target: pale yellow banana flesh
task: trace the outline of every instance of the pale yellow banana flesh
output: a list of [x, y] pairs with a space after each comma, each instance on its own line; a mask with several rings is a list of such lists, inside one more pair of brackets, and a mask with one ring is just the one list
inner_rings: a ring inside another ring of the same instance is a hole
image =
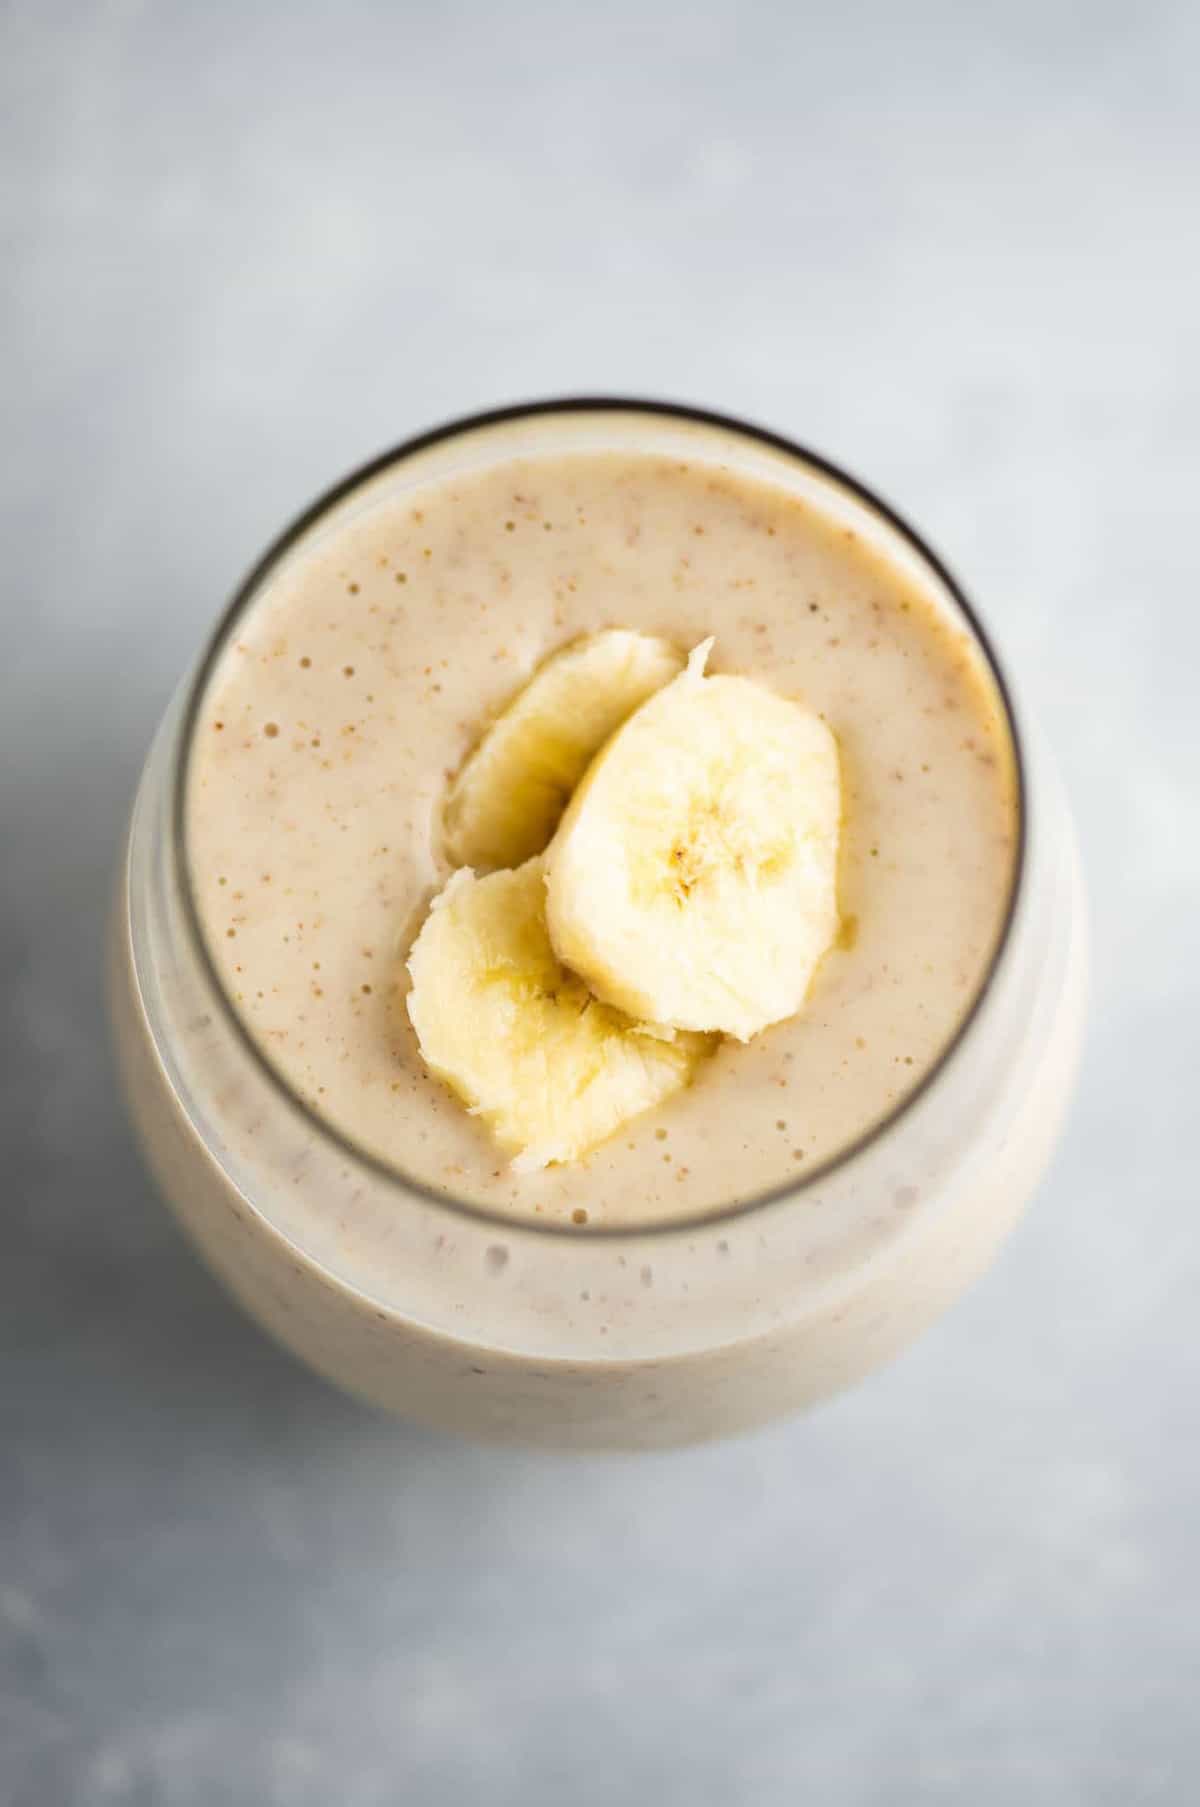
[[703, 675], [708, 643], [694, 653], [686, 671], [644, 704], [605, 745], [578, 788], [547, 853], [547, 926], [554, 952], [601, 999], [633, 1017], [690, 1031], [720, 1031], [743, 1040], [800, 1009], [817, 965], [837, 933], [836, 871], [841, 803], [837, 744], [824, 722], [801, 706], [744, 677]]
[[515, 867], [544, 850], [572, 793], [595, 753], [635, 709], [678, 674], [684, 663], [681, 652], [664, 640], [622, 629], [609, 629], [570, 644], [546, 661], [488, 729], [451, 784], [444, 812], [445, 847], [452, 864], [481, 869]]
[[483, 1120], [522, 1171], [578, 1159], [629, 1119], [659, 1104], [688, 1083], [709, 1042], [698, 1036], [658, 1039], [600, 1001], [555, 958], [546, 929], [544, 863], [537, 857], [517, 869], [479, 877], [466, 870], [455, 873], [434, 905], [411, 952], [408, 1009], [426, 1064]]

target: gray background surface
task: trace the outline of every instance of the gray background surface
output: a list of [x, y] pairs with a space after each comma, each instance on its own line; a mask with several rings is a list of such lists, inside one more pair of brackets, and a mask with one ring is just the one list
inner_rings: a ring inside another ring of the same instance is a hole
[[[0, 9], [0, 608], [0, 904], [3, 1226], [0, 1250], [0, 1804], [11, 1807], [645, 1802], [671, 1807], [1192, 1803], [1198, 1787], [1197, 1076], [1200, 351], [1200, 7], [1179, 4], [604, 4], [20, 4]], [[812, 1417], [727, 1446], [655, 1459], [591, 1461], [479, 1451], [384, 1421], [312, 1380], [243, 1321], [191, 1258], [149, 1190], [118, 1107], [105, 1040], [99, 962], [102, 914], [124, 806], [163, 700], [236, 576], [296, 506], [350, 464], [425, 424], [483, 404], [579, 388], [655, 393], [746, 412], [840, 457], [909, 511], [971, 582], [1056, 739], [1080, 818], [1095, 913], [1095, 1008], [1082, 1086], [1060, 1156], [1033, 1212], [984, 1283], [895, 1368]]]

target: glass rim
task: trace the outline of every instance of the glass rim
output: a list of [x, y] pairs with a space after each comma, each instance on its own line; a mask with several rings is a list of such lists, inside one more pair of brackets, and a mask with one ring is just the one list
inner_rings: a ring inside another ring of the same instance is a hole
[[[390, 1187], [400, 1187], [426, 1204], [494, 1231], [575, 1240], [640, 1241], [669, 1238], [738, 1221], [809, 1192], [862, 1157], [909, 1116], [949, 1069], [980, 1017], [1010, 945], [1027, 869], [1029, 800], [1025, 758], [1011, 686], [987, 630], [961, 583], [920, 533], [878, 493], [831, 460], [786, 435], [738, 417], [684, 403], [606, 395], [580, 395], [511, 404], [458, 417], [406, 439], [360, 465], [324, 491], [283, 528], [248, 571], [218, 617], [189, 678], [171, 759], [172, 864], [187, 927], [198, 953], [203, 976], [237, 1041], [277, 1095], [319, 1136]], [[967, 1006], [941, 1050], [908, 1092], [857, 1136], [802, 1175], [725, 1207], [641, 1225], [542, 1220], [477, 1204], [431, 1186], [371, 1150], [314, 1111], [257, 1040], [231, 998], [213, 956], [197, 900], [187, 835], [187, 797], [198, 717], [219, 660], [234, 629], [279, 563], [331, 509], [386, 471], [431, 448], [473, 432], [525, 420], [588, 413], [599, 415], [631, 414], [711, 428], [769, 449], [831, 481], [882, 521], [936, 577], [971, 632], [999, 698], [1013, 756], [1017, 815], [1016, 838], [1004, 913], [986, 967]]]

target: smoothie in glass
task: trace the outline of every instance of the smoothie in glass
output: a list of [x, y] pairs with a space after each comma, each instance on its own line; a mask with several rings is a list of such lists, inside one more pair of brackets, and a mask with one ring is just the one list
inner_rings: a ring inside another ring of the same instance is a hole
[[[1082, 909], [1070, 830], [1052, 774], [1024, 734], [981, 630], [942, 568], [879, 503], [805, 454], [731, 423], [657, 409], [580, 404], [516, 412], [432, 436], [343, 486], [269, 554], [237, 600], [158, 740], [136, 810], [115, 936], [115, 1006], [135, 1117], [169, 1198], [216, 1268], [275, 1333], [336, 1379], [402, 1411], [477, 1433], [590, 1445], [677, 1441], [740, 1427], [840, 1386], [914, 1334], [982, 1264], [1032, 1188], [1065, 1099], [1082, 1010]], [[683, 1089], [576, 1160], [522, 1172], [424, 1062], [405, 1007], [406, 953], [452, 867], [442, 827], [447, 787], [487, 725], [556, 650], [610, 627], [639, 630], [687, 651], [712, 636], [711, 671], [744, 674], [820, 716], [837, 739], [842, 791], [837, 933], [798, 1012], [745, 1043], [723, 1039]]]

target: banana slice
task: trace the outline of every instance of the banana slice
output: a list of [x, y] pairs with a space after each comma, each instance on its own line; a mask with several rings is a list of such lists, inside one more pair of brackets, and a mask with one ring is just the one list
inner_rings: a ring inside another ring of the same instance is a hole
[[594, 998], [579, 979], [565, 971], [554, 956], [544, 923], [544, 861], [535, 858], [518, 869], [477, 877], [467, 869], [456, 872], [436, 900], [407, 963], [412, 980], [408, 1009], [426, 1065], [484, 1120], [500, 1143], [515, 1154], [514, 1168], [525, 1171], [579, 1158], [630, 1118], [658, 1104], [687, 1084], [708, 1042], [697, 1036], [656, 1037]]
[[837, 748], [831, 731], [813, 714], [744, 677], [703, 675], [710, 640], [693, 653], [683, 674], [636, 711], [599, 754], [576, 792], [547, 854], [547, 924], [554, 951], [602, 1000], [635, 1017], [692, 1031], [722, 1031], [743, 1041], [800, 1008], [817, 964], [837, 932], [836, 868], [841, 805]]
[[546, 848], [568, 799], [593, 756], [620, 724], [643, 702], [678, 674], [685, 663], [679, 651], [664, 640], [621, 629], [610, 629], [571, 644], [545, 662], [484, 735], [451, 784], [444, 811], [445, 849], [455, 865], [484, 868], [515, 867]]

